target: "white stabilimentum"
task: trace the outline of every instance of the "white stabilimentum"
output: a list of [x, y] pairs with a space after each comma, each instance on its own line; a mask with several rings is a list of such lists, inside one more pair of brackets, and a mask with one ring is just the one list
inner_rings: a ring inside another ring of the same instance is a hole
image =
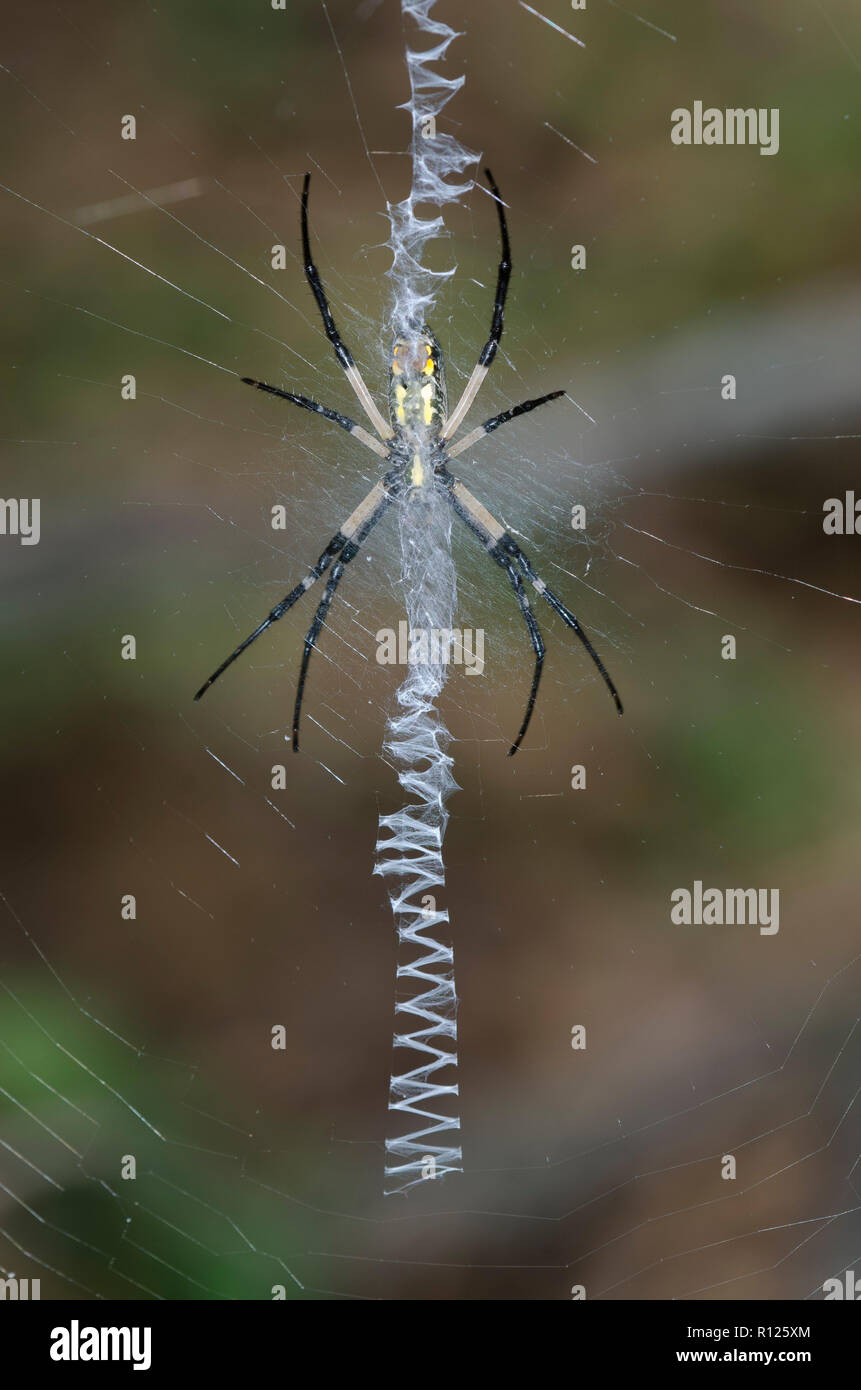
[[[395, 1060], [390, 1085], [390, 1109], [404, 1117], [386, 1143], [386, 1189], [393, 1192], [422, 1179], [432, 1157], [434, 1177], [461, 1166], [461, 1149], [453, 1141], [460, 1122], [453, 1101], [439, 1106], [442, 1097], [457, 1097], [458, 1089], [449, 1069], [456, 1064], [456, 999], [448, 911], [438, 905], [445, 878], [443, 843], [448, 816], [445, 800], [456, 787], [447, 750], [449, 735], [434, 704], [446, 677], [444, 665], [411, 664], [397, 695], [397, 712], [390, 718], [384, 746], [387, 756], [399, 768], [398, 779], [411, 800], [400, 811], [380, 817], [376, 872], [389, 877], [391, 901], [399, 937], [398, 990], [396, 1002]], [[408, 494], [399, 508], [403, 576], [410, 628], [450, 627], [455, 595], [455, 576], [450, 550], [450, 508], [438, 493], [418, 489]]]
[[[454, 1068], [457, 1062], [456, 997], [448, 912], [437, 903], [445, 882], [443, 843], [448, 817], [446, 799], [456, 787], [447, 750], [450, 737], [435, 704], [447, 676], [445, 664], [409, 664], [396, 698], [398, 708], [389, 720], [384, 747], [410, 800], [400, 811], [381, 817], [375, 871], [387, 877], [399, 944], [394, 1063], [388, 1108], [397, 1116], [396, 1133], [386, 1139], [386, 1191], [394, 1192], [462, 1168]], [[433, 42], [425, 51], [407, 50], [412, 126], [412, 186], [407, 199], [390, 207], [393, 298], [390, 320], [393, 339], [415, 340], [429, 319], [438, 288], [454, 271], [431, 271], [422, 264], [425, 242], [445, 232], [443, 217], [419, 218], [416, 207], [458, 201], [473, 185], [459, 179], [476, 158], [453, 137], [436, 131], [436, 117], [465, 79], [440, 77], [433, 66], [443, 59], [456, 32], [429, 16], [436, 0], [401, 0], [402, 9]], [[450, 630], [454, 625], [456, 586], [450, 543], [451, 508], [433, 486], [432, 462], [419, 442], [410, 487], [397, 505], [408, 628]]]

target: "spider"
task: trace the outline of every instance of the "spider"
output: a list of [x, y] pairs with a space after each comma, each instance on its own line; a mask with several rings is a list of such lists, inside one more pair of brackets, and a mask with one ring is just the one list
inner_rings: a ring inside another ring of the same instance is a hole
[[293, 750], [298, 752], [300, 715], [309, 662], [345, 568], [353, 560], [374, 527], [397, 500], [413, 489], [439, 489], [455, 512], [508, 576], [524, 619], [535, 656], [535, 666], [524, 718], [508, 756], [517, 752], [527, 730], [534, 708], [546, 650], [524, 584], [524, 578], [579, 638], [600, 673], [621, 715], [623, 707], [614, 683], [577, 618], [539, 576], [511, 535], [448, 469], [449, 462], [506, 423], [566, 394], [558, 390], [512, 407], [484, 421], [455, 442], [451, 442], [473, 402], [497, 352], [503, 329], [504, 309], [511, 272], [510, 244], [503, 201], [489, 168], [484, 171], [497, 208], [502, 246], [490, 333], [458, 403], [449, 415], [441, 348], [429, 327], [423, 326], [393, 342], [388, 384], [389, 423], [381, 414], [336, 327], [320, 277], [311, 255], [308, 222], [310, 174], [305, 175], [301, 203], [301, 231], [304, 272], [322, 317], [324, 331], [349, 382], [379, 438], [351, 418], [312, 399], [244, 376], [241, 382], [314, 412], [335, 423], [390, 465], [384, 475], [341, 526], [307, 574], [219, 666], [193, 698], [197, 701], [234, 661], [330, 570], [326, 586], [305, 640], [294, 710], [292, 737]]

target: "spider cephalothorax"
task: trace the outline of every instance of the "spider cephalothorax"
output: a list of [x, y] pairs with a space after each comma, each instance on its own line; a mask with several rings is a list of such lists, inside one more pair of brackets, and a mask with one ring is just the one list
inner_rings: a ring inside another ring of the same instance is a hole
[[543, 640], [523, 583], [524, 578], [580, 639], [605, 682], [621, 715], [622, 707], [616, 688], [577, 618], [545, 584], [506, 528], [498, 522], [449, 470], [448, 463], [503, 424], [565, 394], [559, 390], [509, 408], [452, 442], [494, 359], [503, 330], [505, 300], [511, 272], [510, 248], [503, 202], [489, 170], [484, 171], [497, 206], [502, 250], [489, 338], [454, 410], [448, 414], [443, 357], [436, 338], [427, 326], [397, 336], [392, 347], [389, 374], [389, 423], [381, 414], [336, 326], [316, 267], [312, 261], [308, 225], [309, 174], [305, 176], [301, 205], [301, 230], [305, 274], [320, 311], [324, 328], [337, 358], [376, 432], [376, 437], [350, 417], [303, 396], [246, 377], [243, 382], [332, 420], [387, 462], [388, 470], [336, 533], [309, 572], [215, 671], [194, 697], [198, 700], [230, 664], [329, 570], [327, 585], [305, 640], [293, 719], [293, 748], [298, 750], [299, 718], [310, 657], [347, 564], [355, 557], [373, 527], [408, 487], [438, 487], [459, 516], [509, 578], [526, 625], [535, 655], [535, 667], [524, 719], [509, 754], [516, 752], [527, 730], [535, 702], [545, 654]]

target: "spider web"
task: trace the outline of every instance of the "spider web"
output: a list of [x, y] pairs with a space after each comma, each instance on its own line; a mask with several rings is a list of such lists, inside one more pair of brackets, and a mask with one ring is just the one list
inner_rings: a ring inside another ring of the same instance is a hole
[[[313, 171], [312, 234], [337, 321], [379, 401], [385, 374], [386, 204], [408, 186], [402, 32], [396, 4], [258, 10], [226, 3], [56, 10], [7, 9], [2, 54], [5, 127], [17, 135], [4, 166], [7, 398], [4, 495], [42, 499], [40, 544], [0, 536], [8, 608], [1, 958], [0, 1271], [42, 1280], [42, 1297], [204, 1298], [525, 1298], [708, 1298], [820, 1298], [823, 1280], [859, 1264], [857, 931], [855, 926], [857, 538], [823, 535], [822, 503], [852, 488], [859, 433], [854, 365], [860, 293], [850, 207], [860, 33], [848, 3], [716, 7], [694, 17], [684, 4], [463, 7], [455, 59], [468, 78], [449, 127], [490, 161], [510, 209], [515, 269], [501, 350], [472, 421], [563, 385], [569, 396], [465, 453], [456, 472], [512, 533], [595, 638], [627, 705], [619, 722], [598, 678], [561, 623], [539, 614], [549, 653], [529, 738], [514, 760], [505, 757], [528, 693], [532, 653], [507, 584], [466, 532], [454, 531], [461, 625], [486, 632], [485, 674], [453, 670], [442, 698], [460, 790], [449, 806], [447, 898], [457, 933], [463, 1173], [420, 1186], [395, 1208], [381, 1197], [395, 952], [385, 891], [371, 873], [377, 815], [398, 805], [394, 776], [378, 752], [400, 671], [376, 662], [376, 634], [401, 618], [397, 527], [381, 525], [352, 567], [310, 670], [300, 758], [288, 749], [294, 682], [311, 608], [295, 608], [195, 707], [196, 686], [290, 587], [377, 478], [379, 461], [320, 420], [245, 391], [235, 377], [254, 374], [356, 414], [300, 273], [297, 199], [306, 167]], [[494, 206], [480, 190], [451, 214], [439, 264], [459, 263], [433, 322], [456, 393], [486, 336], [497, 253]], [[668, 113], [696, 101], [781, 108], [782, 150], [672, 148]], [[780, 931], [671, 925], [669, 893], [697, 882], [780, 890]], [[123, 115], [136, 115], [137, 139], [120, 139]], [[571, 270], [571, 246], [583, 244], [588, 268]]]

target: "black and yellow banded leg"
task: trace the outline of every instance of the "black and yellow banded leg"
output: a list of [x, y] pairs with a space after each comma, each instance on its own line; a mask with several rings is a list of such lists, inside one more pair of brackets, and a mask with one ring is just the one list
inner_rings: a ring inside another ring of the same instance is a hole
[[[381, 483], [365, 500], [360, 510], [365, 513], [363, 520], [353, 528], [353, 538], [346, 543], [332, 571], [305, 640], [294, 709], [292, 744], [294, 752], [299, 751], [299, 727], [302, 703], [310, 659], [318, 637], [325, 623], [331, 603], [346, 567], [355, 557], [370, 532], [396, 498], [398, 492], [393, 488], [387, 491]], [[374, 493], [378, 494], [375, 501], [371, 503]]]
[[[535, 704], [545, 656], [545, 649], [539, 626], [526, 594], [520, 574], [502, 545], [492, 539], [487, 523], [494, 520], [477, 502], [474, 511], [457, 494], [458, 483], [454, 483], [448, 494], [455, 511], [486, 548], [491, 558], [506, 571], [525, 621], [536, 659], [533, 677], [524, 717], [515, 741], [509, 750], [509, 756], [513, 756], [517, 751], [529, 726]], [[502, 535], [507, 534], [499, 528]]]
[[470, 431], [455, 443], [447, 447], [447, 455], [449, 459], [456, 457], [468, 448], [475, 444], [504, 424], [541, 406], [565, 395], [565, 391], [559, 390], [535, 399], [525, 401], [487, 420]]
[[308, 209], [310, 173], [305, 174], [301, 204], [301, 229], [304, 272], [321, 314], [324, 330], [334, 350], [336, 358], [356, 395], [381, 438], [388, 439], [394, 434], [392, 428], [380, 412], [335, 324], [319, 273], [311, 255], [308, 221]]
[[[508, 569], [503, 556], [516, 563], [536, 591], [575, 633], [601, 675], [613, 699], [619, 714], [623, 713], [623, 706], [615, 686], [601, 659], [579, 621], [535, 571], [527, 557], [510, 534], [465, 487], [443, 467], [438, 475], [454, 510], [481, 541], [493, 559]], [[510, 752], [515, 752], [524, 733], [534, 702], [532, 698], [521, 732]], [[537, 659], [532, 695], [536, 694], [543, 654], [542, 644], [540, 661]], [[537, 657], [539, 649], [536, 644], [531, 624], [521, 603]], [[515, 585], [515, 592], [520, 603], [520, 596]]]
[[577, 636], [585, 648], [602, 677], [613, 699], [619, 714], [623, 715], [623, 706], [616, 687], [603, 662], [576, 616], [563, 603], [535, 572], [528, 558], [510, 537], [506, 536], [506, 547], [516, 559], [524, 573], [535, 589], [566, 624]]
[[496, 354], [503, 330], [505, 305], [512, 266], [509, 237], [503, 202], [498, 188], [489, 169], [485, 169], [484, 173], [496, 203], [500, 229], [501, 251], [497, 277], [497, 283], [489, 337], [480, 354], [478, 361], [456, 406], [446, 421], [442, 431], [443, 440], [451, 438], [465, 416], [475, 398]]
[[359, 547], [354, 546], [346, 548], [333, 568], [311, 626], [306, 634], [294, 708], [292, 735], [292, 745], [294, 753], [299, 751], [299, 727], [302, 703], [311, 654], [328, 615], [329, 608], [348, 561], [353, 558]]
[[537, 621], [530, 605], [519, 574], [511, 560], [502, 552], [500, 547], [496, 547], [490, 554], [506, 569], [527, 627], [535, 656], [535, 665], [532, 683], [522, 724], [514, 742], [509, 751], [509, 756], [513, 756], [520, 746], [529, 726], [535, 704], [545, 656], [545, 647]]
[[384, 459], [388, 458], [388, 448], [356, 422], [342, 413], [319, 403], [310, 398], [276, 387], [249, 377], [242, 377], [241, 381], [264, 392], [286, 400], [300, 407], [318, 414], [337, 424], [360, 442]]
[[221, 664], [197, 692], [194, 698], [198, 701], [232, 663], [275, 622], [279, 620], [314, 584], [329, 568], [334, 558], [353, 542], [357, 549], [397, 495], [394, 482], [388, 474], [386, 479], [375, 485], [330, 541], [315, 564], [300, 583], [281, 600], [258, 626]]

